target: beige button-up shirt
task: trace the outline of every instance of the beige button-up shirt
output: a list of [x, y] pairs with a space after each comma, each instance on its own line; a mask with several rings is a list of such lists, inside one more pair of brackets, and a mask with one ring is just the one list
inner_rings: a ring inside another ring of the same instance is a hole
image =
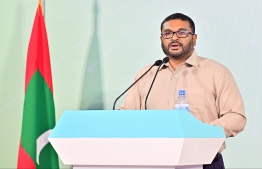
[[[178, 91], [182, 89], [186, 90], [186, 95], [189, 105], [189, 112], [198, 119], [205, 123], [212, 125], [218, 125], [222, 126], [227, 137], [232, 137], [234, 136], [243, 130], [246, 123], [246, 119], [244, 110], [244, 106], [242, 98], [236, 83], [231, 73], [226, 67], [219, 63], [210, 59], [204, 58], [197, 55], [195, 50], [192, 55], [186, 60], [187, 61], [179, 66], [174, 71], [169, 63], [163, 64], [159, 71], [147, 100], [147, 109], [162, 110], [174, 109], [175, 105], [175, 101], [178, 96]], [[158, 67], [155, 66], [135, 85], [129, 90], [125, 98], [123, 105], [118, 108], [120, 109], [125, 110], [138, 110], [145, 109], [145, 99]], [[144, 72], [148, 70], [151, 65], [149, 65], [141, 70], [136, 76], [135, 80], [139, 78]], [[221, 152], [225, 147], [224, 143], [219, 151]]]

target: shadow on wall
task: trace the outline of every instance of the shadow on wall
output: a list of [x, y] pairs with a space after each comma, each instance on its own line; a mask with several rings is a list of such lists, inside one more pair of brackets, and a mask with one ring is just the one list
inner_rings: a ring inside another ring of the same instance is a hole
[[96, 0], [94, 2], [93, 15], [94, 17], [93, 22], [93, 32], [90, 45], [89, 50], [87, 50], [86, 61], [84, 67], [83, 75], [82, 94], [80, 102], [80, 110], [103, 110], [104, 108], [103, 96], [102, 81], [102, 77], [101, 72], [102, 74], [101, 65], [101, 53], [99, 43], [98, 23], [99, 19], [98, 18], [99, 12], [98, 1]]

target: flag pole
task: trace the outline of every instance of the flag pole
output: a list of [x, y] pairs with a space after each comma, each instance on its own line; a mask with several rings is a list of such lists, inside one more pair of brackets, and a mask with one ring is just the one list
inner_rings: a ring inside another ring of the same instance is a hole
[[45, 21], [45, 0], [42, 0], [42, 3], [43, 15]]

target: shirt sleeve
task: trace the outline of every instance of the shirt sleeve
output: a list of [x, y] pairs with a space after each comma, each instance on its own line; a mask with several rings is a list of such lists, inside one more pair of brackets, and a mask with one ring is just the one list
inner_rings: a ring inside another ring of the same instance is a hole
[[221, 74], [216, 85], [216, 106], [218, 110], [219, 114], [218, 115], [218, 119], [215, 120], [210, 122], [211, 125], [217, 125], [222, 126], [226, 135], [226, 137], [232, 137], [236, 135], [243, 130], [246, 124], [246, 118], [244, 109], [244, 105], [242, 97], [240, 93], [237, 85], [233, 76], [230, 71], [226, 68], [221, 72]]
[[138, 91], [138, 86], [137, 84], [133, 86], [128, 92], [124, 100], [124, 103], [117, 109], [122, 110], [140, 110], [141, 108], [140, 109], [141, 105], [140, 107], [141, 102], [140, 99], [140, 95]]
[[[124, 102], [118, 109], [121, 110], [140, 110], [141, 108], [141, 94], [139, 90], [139, 85], [140, 81], [138, 81], [135, 85], [130, 88], [125, 97]], [[144, 73], [144, 69], [140, 71], [135, 77], [133, 82], [134, 82]]]

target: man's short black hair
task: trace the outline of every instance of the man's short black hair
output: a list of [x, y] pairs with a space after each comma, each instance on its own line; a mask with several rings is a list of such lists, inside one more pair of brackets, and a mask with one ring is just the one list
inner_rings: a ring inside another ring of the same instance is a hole
[[164, 23], [170, 20], [177, 20], [188, 21], [190, 25], [191, 30], [192, 28], [192, 33], [195, 34], [195, 25], [192, 19], [186, 15], [185, 15], [181, 13], [175, 13], [173, 14], [172, 14], [165, 18], [161, 24], [161, 31], [162, 33], [163, 25]]

